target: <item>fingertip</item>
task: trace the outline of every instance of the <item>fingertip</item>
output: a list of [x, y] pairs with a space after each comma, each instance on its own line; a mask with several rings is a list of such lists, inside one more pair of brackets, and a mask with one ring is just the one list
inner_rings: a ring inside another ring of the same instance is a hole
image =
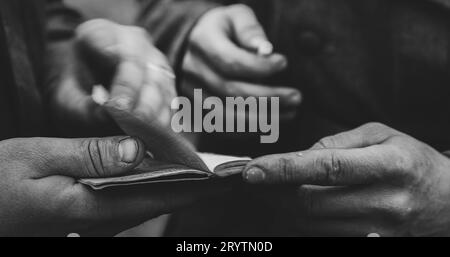
[[288, 59], [284, 55], [275, 53], [277, 54], [273, 54], [269, 56], [268, 55], [269, 60], [280, 70], [283, 70], [287, 68], [288, 66]]
[[93, 101], [97, 104], [101, 106], [102, 106], [107, 102], [110, 97], [109, 92], [101, 85], [94, 85], [91, 96]]
[[128, 138], [121, 140], [119, 143], [119, 152], [120, 160], [125, 163], [130, 164], [130, 163], [134, 163], [138, 156], [139, 148], [137, 141], [132, 138]]
[[292, 88], [280, 88], [278, 92], [279, 94], [280, 100], [280, 104], [286, 107], [296, 107], [300, 106], [303, 100], [303, 96], [301, 92], [299, 90]]
[[272, 43], [269, 42], [266, 38], [262, 36], [252, 38], [249, 42], [249, 45], [252, 49], [256, 51], [258, 55], [263, 56], [268, 56], [272, 54], [273, 54], [274, 47]]
[[288, 97], [288, 102], [293, 105], [296, 106], [300, 105], [302, 103], [303, 97], [300, 91], [294, 90]]
[[120, 161], [128, 165], [135, 165], [139, 163], [143, 160], [145, 153], [145, 146], [142, 141], [136, 138], [131, 137], [127, 137], [120, 140], [118, 149]]
[[259, 168], [254, 166], [251, 166], [247, 168], [246, 169], [243, 173], [243, 178], [247, 183], [254, 184], [259, 184], [264, 182], [266, 178], [266, 175], [263, 170]]

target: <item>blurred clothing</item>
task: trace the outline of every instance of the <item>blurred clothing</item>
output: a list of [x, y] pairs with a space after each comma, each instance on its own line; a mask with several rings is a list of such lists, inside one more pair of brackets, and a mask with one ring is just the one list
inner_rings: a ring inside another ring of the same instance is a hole
[[148, 29], [156, 46], [167, 55], [171, 64], [175, 67], [180, 65], [187, 37], [198, 19], [206, 12], [210, 9], [219, 6], [213, 2], [215, 1], [199, 0], [138, 0], [142, 5], [142, 10], [138, 18], [139, 24]]
[[111, 20], [118, 23], [123, 24], [131, 25], [135, 23], [135, 19], [138, 11], [138, 4], [136, 0], [64, 0], [64, 3], [72, 8], [79, 10], [83, 15], [86, 19], [101, 18]]
[[2, 120], [0, 128], [0, 140], [17, 137], [23, 137], [46, 136], [49, 130], [46, 126], [45, 108], [43, 97], [47, 70], [46, 57], [46, 45], [49, 40], [54, 41], [68, 40], [73, 34], [73, 30], [79, 21], [79, 16], [74, 12], [64, 8], [60, 1], [56, 0], [1, 0], [0, 5], [0, 116]]
[[[201, 15], [218, 4], [245, 3], [253, 7], [266, 30], [277, 51], [286, 55], [290, 61], [289, 70], [270, 79], [273, 84], [297, 87], [303, 92], [305, 101], [294, 124], [287, 124], [283, 127], [279, 145], [260, 145], [240, 139], [232, 140], [214, 136], [207, 137], [201, 151], [218, 151], [235, 154], [257, 155], [306, 149], [321, 138], [354, 128], [369, 122], [378, 121], [406, 133], [442, 151], [450, 150], [450, 61], [450, 0], [272, 0], [215, 1], [197, 0], [140, 0], [145, 7], [140, 17], [140, 23], [149, 29], [158, 47], [165, 52], [179, 73], [187, 36]], [[288, 214], [279, 209], [271, 209], [261, 203], [253, 204], [255, 200], [238, 193], [219, 204], [187, 212], [176, 219], [172, 235], [288, 235], [297, 233], [290, 226]], [[190, 222], [198, 215], [197, 222]]]

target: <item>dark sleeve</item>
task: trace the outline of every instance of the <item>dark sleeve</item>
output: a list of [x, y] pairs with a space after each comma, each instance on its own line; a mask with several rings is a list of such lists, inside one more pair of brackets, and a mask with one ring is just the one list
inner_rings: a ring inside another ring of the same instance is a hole
[[59, 80], [66, 70], [73, 65], [75, 53], [74, 42], [75, 30], [79, 24], [83, 21], [82, 16], [76, 11], [65, 6], [61, 0], [44, 0], [46, 4], [44, 12], [44, 34], [46, 42], [45, 41], [44, 88], [43, 93], [47, 101], [50, 101], [52, 92], [57, 84], [52, 82]]
[[184, 51], [186, 39], [198, 19], [206, 12], [215, 7], [219, 6], [220, 1], [206, 0], [138, 0], [142, 8], [138, 20], [139, 25], [147, 29], [154, 40], [155, 45], [164, 53], [165, 53], [174, 69], [178, 70], [182, 55]]
[[76, 11], [67, 7], [63, 4], [61, 0], [46, 0], [47, 3], [45, 13], [45, 23], [46, 39], [51, 42], [53, 41], [68, 40], [72, 39], [74, 35], [75, 28], [82, 22], [82, 18], [80, 14]]

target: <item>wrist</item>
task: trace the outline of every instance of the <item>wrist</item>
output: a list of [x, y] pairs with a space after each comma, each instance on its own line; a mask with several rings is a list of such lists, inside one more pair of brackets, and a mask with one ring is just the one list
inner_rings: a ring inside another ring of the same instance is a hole
[[151, 9], [145, 5], [150, 5], [152, 1], [143, 1], [143, 8], [144, 12], [139, 15], [140, 18], [137, 23], [146, 29], [152, 37], [157, 48], [161, 50], [167, 57], [171, 65], [177, 76], [176, 85], [179, 90], [182, 79], [182, 66], [189, 42], [189, 38], [193, 29], [197, 24], [199, 20], [206, 13], [213, 9], [223, 5], [209, 1], [187, 0], [189, 1], [174, 1], [170, 4], [157, 6]]
[[176, 88], [179, 95], [183, 94], [181, 88], [184, 75], [183, 68], [183, 63], [189, 47], [191, 35], [193, 31], [196, 27], [201, 19], [210, 12], [218, 8], [222, 7], [221, 5], [211, 4], [213, 5], [208, 5], [208, 7], [204, 9], [198, 14], [196, 19], [194, 20], [192, 24], [186, 32], [180, 44], [179, 52], [175, 56], [173, 63], [173, 68], [176, 75]]

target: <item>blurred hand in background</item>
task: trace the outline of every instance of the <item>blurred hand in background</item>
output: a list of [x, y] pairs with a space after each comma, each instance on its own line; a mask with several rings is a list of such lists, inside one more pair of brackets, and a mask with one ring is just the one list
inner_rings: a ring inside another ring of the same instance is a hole
[[301, 102], [301, 95], [299, 91], [293, 88], [260, 84], [261, 81], [286, 69], [289, 64], [285, 56], [273, 53], [273, 45], [269, 42], [263, 29], [252, 10], [244, 4], [224, 7], [218, 7], [206, 13], [198, 22], [190, 34], [188, 48], [182, 65], [183, 73], [183, 94], [191, 96], [194, 88], [201, 88], [206, 89], [206, 93], [221, 97], [253, 96], [258, 97], [279, 97], [281, 106], [286, 110], [283, 114], [290, 116], [294, 115]]
[[[145, 30], [137, 27], [120, 25], [107, 20], [95, 19], [82, 24], [77, 28], [75, 39], [69, 43], [54, 43], [49, 47], [50, 63], [49, 98], [57, 126], [63, 133], [72, 136], [88, 136], [110, 134], [117, 133], [117, 128], [98, 102], [118, 97], [123, 98], [141, 115], [156, 119], [164, 125], [170, 125], [170, 103], [176, 95], [174, 74], [164, 55], [157, 50], [151, 43], [151, 39]], [[96, 87], [96, 97], [92, 97], [93, 88], [96, 84], [104, 85], [105, 90], [100, 87]]]

